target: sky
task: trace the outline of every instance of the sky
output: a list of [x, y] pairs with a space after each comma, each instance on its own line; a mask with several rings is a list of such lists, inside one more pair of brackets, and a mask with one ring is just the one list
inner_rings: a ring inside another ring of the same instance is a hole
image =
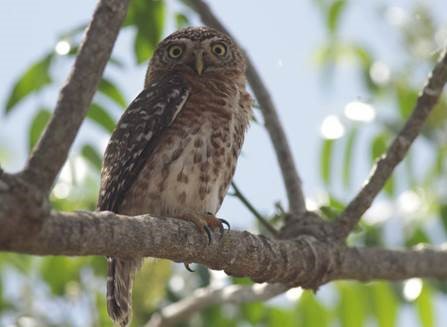
[[[290, 1], [280, 0], [275, 2], [254, 0], [209, 0], [210, 5], [252, 58], [272, 95], [289, 140], [307, 198], [316, 199], [326, 190], [319, 176], [319, 154], [321, 146], [321, 124], [328, 115], [341, 115], [347, 103], [357, 100], [368, 102], [367, 93], [362, 87], [355, 66], [347, 64], [337, 67], [334, 78], [327, 87], [315, 59], [315, 51], [327, 41], [321, 17], [312, 1]], [[3, 0], [0, 4], [0, 106], [4, 106], [13, 81], [35, 60], [50, 49], [54, 48], [60, 33], [88, 21], [94, 8], [94, 1], [49, 0], [45, 1]], [[261, 125], [253, 124], [248, 132], [235, 176], [235, 180], [244, 193], [262, 213], [272, 213], [276, 200], [286, 206], [286, 198], [282, 181], [272, 146], [267, 133]], [[356, 41], [369, 46], [378, 61], [392, 67], [399, 59], [396, 54], [397, 33], [386, 19], [380, 16], [378, 1], [351, 1], [342, 23], [340, 35], [343, 39]], [[0, 109], [0, 148], [6, 149], [11, 156], [1, 164], [8, 171], [17, 171], [23, 166], [26, 156], [26, 132], [33, 112], [41, 105], [55, 106], [57, 90], [53, 90], [40, 97], [32, 96], [24, 102], [11, 114], [5, 117]], [[130, 67], [125, 76], [113, 70], [109, 72], [122, 88], [129, 102], [138, 94], [142, 87], [145, 71], [144, 65], [135, 67], [130, 49], [131, 33], [126, 31], [120, 35], [113, 54], [124, 60]], [[235, 229], [249, 228], [252, 223], [251, 215], [237, 200], [227, 197], [219, 214], [227, 219]], [[369, 165], [360, 143], [354, 177], [354, 190], [361, 186], [369, 171]], [[87, 123], [83, 126], [76, 144], [80, 144], [83, 138], [97, 137], [100, 146], [104, 147], [107, 141], [106, 136]], [[68, 72], [66, 66], [62, 66], [54, 73], [58, 86], [62, 86]], [[410, 1], [388, 1], [389, 6], [406, 8]], [[377, 116], [387, 115], [387, 108], [373, 103]], [[406, 327], [414, 325], [411, 314], [405, 314], [403, 319]], [[443, 8], [443, 0], [427, 1], [436, 8]], [[178, 8], [176, 2], [168, 0], [169, 11]], [[165, 31], [166, 35], [173, 31], [173, 25], [171, 21]], [[360, 127], [371, 133], [372, 127], [365, 124]]]

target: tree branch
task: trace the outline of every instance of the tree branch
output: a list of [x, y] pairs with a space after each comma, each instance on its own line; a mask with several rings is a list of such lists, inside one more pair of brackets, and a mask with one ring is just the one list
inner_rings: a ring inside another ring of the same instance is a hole
[[[255, 284], [247, 286], [235, 285], [230, 285], [220, 288], [208, 287], [196, 290], [193, 294], [177, 302], [171, 304], [163, 308], [158, 312], [154, 313], [145, 327], [161, 327], [170, 326], [190, 318], [194, 314], [214, 305], [220, 305], [228, 303], [238, 304], [242, 303], [258, 301], [266, 301], [286, 291], [290, 288], [283, 284]], [[439, 259], [438, 252], [428, 249], [417, 252], [413, 251], [391, 251], [383, 249], [367, 249], [347, 248], [344, 256], [345, 258], [339, 267], [338, 271], [333, 274], [333, 279], [353, 279], [361, 281], [367, 281], [373, 279], [382, 279], [397, 280], [404, 279], [396, 274], [397, 268], [408, 276], [412, 275], [408, 271], [420, 271], [417, 257], [424, 256], [424, 265], [430, 261], [436, 265]], [[371, 271], [372, 266], [380, 266], [384, 268], [379, 271]], [[353, 271], [352, 266], [360, 267], [358, 271]], [[432, 276], [446, 279], [446, 276]], [[390, 269], [394, 272], [390, 275], [388, 269]], [[364, 265], [366, 259], [368, 264]]]
[[233, 285], [229, 285], [221, 288], [209, 287], [198, 289], [192, 295], [177, 302], [169, 305], [165, 307], [159, 312], [154, 313], [145, 327], [159, 327], [170, 326], [187, 319], [194, 314], [203, 310], [213, 305], [221, 305], [227, 303], [239, 304], [248, 302], [259, 301], [265, 301], [274, 297], [286, 291], [289, 288], [282, 284], [255, 284], [249, 286]]
[[447, 53], [445, 49], [433, 70], [417, 101], [412, 113], [404, 126], [395, 138], [384, 155], [378, 160], [368, 181], [354, 198], [348, 205], [335, 222], [337, 237], [341, 240], [345, 239], [353, 229], [359, 221], [361, 217], [370, 206], [375, 198], [382, 189], [395, 168], [404, 158], [413, 142], [420, 133], [425, 122], [438, 100], [442, 92], [444, 86], [447, 80]]
[[[264, 123], [269, 135], [276, 153], [278, 163], [280, 167], [288, 198], [290, 212], [294, 214], [299, 215], [305, 212], [305, 206], [304, 195], [302, 189], [302, 183], [296, 168], [291, 150], [284, 130], [278, 116], [277, 111], [270, 94], [251, 60], [248, 55], [244, 51], [247, 62], [247, 78], [258, 102], [261, 108], [264, 119]], [[234, 41], [235, 39], [223, 25], [211, 10], [209, 6], [202, 0], [192, 0], [184, 2], [197, 12], [204, 24], [217, 29], [231, 36]]]
[[216, 232], [213, 242], [207, 247], [207, 235], [198, 231], [193, 224], [180, 220], [168, 218], [155, 218], [148, 215], [132, 217], [122, 216], [109, 212], [87, 212], [65, 213], [53, 212], [40, 221], [39, 228], [29, 228], [29, 218], [0, 215], [0, 225], [8, 230], [11, 237], [1, 234], [0, 243], [0, 251], [10, 251], [38, 255], [61, 255], [74, 256], [93, 255], [123, 257], [152, 257], [169, 259], [178, 262], [195, 262], [217, 270], [223, 270], [228, 274], [234, 276], [247, 276], [257, 282], [282, 283], [288, 286], [301, 286], [307, 288], [317, 288], [320, 284], [336, 279], [355, 279], [360, 280], [381, 279], [394, 280], [419, 277], [447, 278], [447, 251], [428, 248], [402, 251], [371, 248], [348, 248], [338, 243], [319, 241], [310, 236], [304, 235], [292, 240], [274, 240], [260, 235], [256, 236], [247, 232], [227, 231], [221, 240]]
[[127, 12], [128, 0], [101, 0], [98, 4], [86, 33], [68, 80], [61, 90], [54, 114], [42, 137], [31, 155], [23, 174], [24, 178], [30, 181], [45, 193], [49, 193], [58, 173], [66, 160], [71, 146], [88, 109], [107, 62], [110, 56], [122, 22]]

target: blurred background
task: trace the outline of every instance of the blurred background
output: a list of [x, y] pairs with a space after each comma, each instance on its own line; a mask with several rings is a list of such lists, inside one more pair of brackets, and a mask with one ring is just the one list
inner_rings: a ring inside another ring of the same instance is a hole
[[[311, 0], [304, 1], [208, 0], [209, 4], [250, 55], [270, 90], [289, 138], [304, 185], [307, 209], [320, 211], [327, 219], [333, 219], [365, 181], [374, 162], [382, 153], [410, 113], [418, 93], [447, 39], [447, 4], [442, 0], [385, 1]], [[45, 1], [3, 0], [0, 4], [0, 163], [7, 172], [19, 171], [50, 117], [60, 89], [66, 78], [95, 5], [92, 1]], [[343, 281], [324, 286], [316, 294], [296, 288], [266, 303], [214, 306], [194, 316], [180, 326], [391, 326], [447, 326], [447, 282], [414, 279], [396, 283], [376, 282], [362, 283]], [[91, 108], [51, 195], [52, 204], [56, 210], [91, 210], [95, 208], [102, 155], [116, 121], [126, 106], [141, 90], [148, 60], [159, 40], [179, 27], [201, 24], [195, 12], [182, 0], [134, 0]], [[442, 245], [447, 236], [447, 187], [445, 158], [447, 154], [447, 99], [444, 95], [409, 154], [349, 240], [352, 245], [406, 247], [428, 244]], [[3, 253], [0, 257], [0, 326], [111, 326], [105, 307], [105, 258], [36, 257]], [[230, 190], [218, 215], [230, 221], [232, 228], [267, 233], [254, 217], [260, 214], [278, 228], [281, 224], [287, 204], [281, 177], [270, 141], [263, 127], [262, 116], [255, 104], [255, 117], [247, 136], [234, 181], [240, 192]], [[209, 285], [219, 287], [232, 283], [250, 284], [249, 279], [228, 277], [223, 273], [195, 267], [196, 273], [189, 273], [180, 265], [164, 260], [148, 260], [137, 277], [134, 289], [134, 326], [142, 326], [155, 310], [190, 295], [195, 289]], [[252, 209], [241, 201], [241, 197], [248, 199]]]

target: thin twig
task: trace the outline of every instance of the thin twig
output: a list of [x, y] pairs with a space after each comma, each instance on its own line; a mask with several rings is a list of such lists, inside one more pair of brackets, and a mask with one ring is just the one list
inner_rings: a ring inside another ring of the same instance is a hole
[[335, 222], [337, 237], [341, 240], [345, 239], [357, 224], [361, 217], [370, 206], [375, 198], [382, 189], [395, 168], [404, 158], [413, 142], [420, 133], [425, 122], [438, 100], [442, 92], [444, 86], [447, 80], [447, 52], [446, 49], [430, 75], [427, 82], [418, 98], [412, 113], [404, 126], [395, 138], [387, 150], [384, 156], [380, 158], [375, 166], [371, 175], [367, 182], [356, 196], [348, 205]]
[[54, 114], [42, 137], [31, 155], [23, 173], [24, 177], [38, 187], [45, 193], [49, 193], [58, 173], [66, 160], [71, 146], [88, 109], [107, 62], [110, 56], [123, 20], [126, 15], [129, 0], [101, 0], [96, 7], [92, 20], [87, 30], [67, 82], [61, 90]]
[[234, 191], [234, 192], [233, 196], [237, 197], [246, 207], [270, 233], [270, 234], [276, 238], [278, 237], [278, 232], [257, 210], [243, 194], [234, 182], [231, 182], [231, 185]]
[[[247, 64], [247, 78], [258, 102], [262, 110], [265, 126], [270, 136], [277, 158], [280, 167], [288, 198], [290, 213], [299, 215], [305, 212], [305, 203], [302, 185], [285, 132], [279, 119], [276, 108], [273, 102], [268, 90], [248, 55], [245, 53]], [[231, 36], [229, 32], [214, 14], [208, 5], [202, 0], [183, 1], [197, 12], [204, 24], [217, 29]]]
[[249, 286], [233, 285], [229, 285], [221, 288], [209, 287], [198, 289], [191, 295], [175, 303], [173, 303], [165, 307], [158, 312], [153, 314], [151, 318], [145, 327], [162, 327], [171, 326], [179, 322], [189, 319], [192, 315], [201, 311], [213, 305], [220, 305], [228, 303], [237, 304], [258, 301], [266, 301], [286, 291], [288, 287], [282, 284], [255, 284]]

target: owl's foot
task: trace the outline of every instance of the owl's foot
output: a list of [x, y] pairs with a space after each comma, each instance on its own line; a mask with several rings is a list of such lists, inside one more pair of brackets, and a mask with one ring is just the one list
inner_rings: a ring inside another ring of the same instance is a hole
[[196, 226], [200, 232], [205, 232], [207, 236], [208, 240], [208, 245], [210, 245], [212, 240], [212, 230], [219, 230], [220, 238], [222, 238], [225, 230], [225, 225], [229, 231], [230, 229], [230, 224], [226, 220], [218, 218], [211, 213], [193, 213], [188, 212], [181, 215], [176, 216], [176, 218], [192, 222]]
[[[198, 213], [188, 212], [181, 215], [176, 215], [174, 218], [192, 222], [197, 228], [201, 232], [205, 232], [207, 236], [208, 240], [208, 245], [210, 245], [212, 241], [212, 230], [219, 229], [220, 238], [222, 238], [225, 230], [225, 225], [227, 228], [227, 230], [230, 230], [230, 224], [225, 220], [217, 217], [211, 213]], [[184, 262], [185, 269], [191, 272], [195, 272], [190, 267], [191, 262]]]
[[185, 269], [189, 271], [190, 272], [196, 272], [192, 269], [191, 269], [189, 265], [192, 263], [184, 262], [184, 265]]

